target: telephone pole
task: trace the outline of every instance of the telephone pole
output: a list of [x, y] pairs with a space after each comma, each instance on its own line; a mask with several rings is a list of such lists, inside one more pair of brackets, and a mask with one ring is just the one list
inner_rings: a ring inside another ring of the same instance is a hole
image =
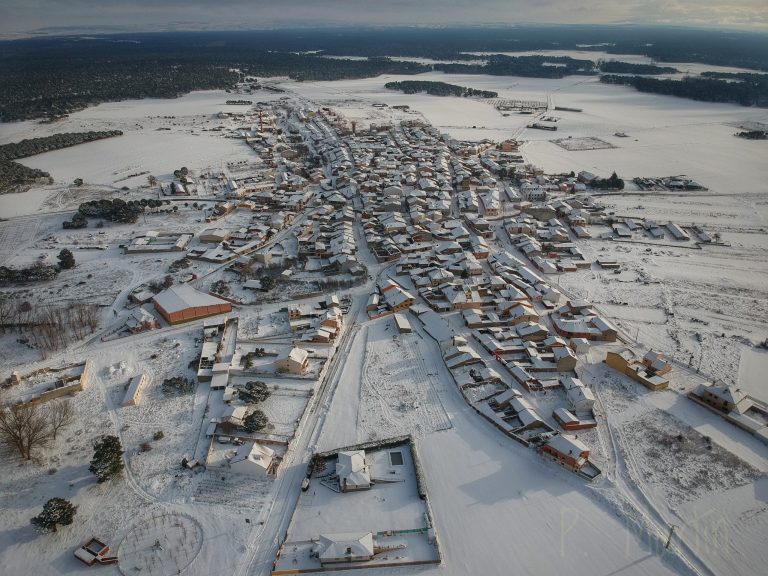
[[676, 525], [671, 525], [667, 540], [666, 539], [665, 549], [668, 549], [671, 543], [672, 538], [676, 527]]

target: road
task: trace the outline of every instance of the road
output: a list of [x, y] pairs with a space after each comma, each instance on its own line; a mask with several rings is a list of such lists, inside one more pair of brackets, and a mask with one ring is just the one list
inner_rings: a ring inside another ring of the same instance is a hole
[[331, 404], [332, 398], [342, 370], [344, 360], [348, 354], [355, 336], [359, 330], [357, 320], [366, 302], [365, 295], [362, 291], [353, 297], [353, 303], [346, 320], [346, 325], [335, 353], [328, 363], [321, 381], [306, 410], [304, 420], [297, 429], [293, 445], [282, 462], [273, 490], [273, 498], [263, 524], [257, 532], [252, 536], [240, 563], [232, 573], [236, 576], [248, 576], [258, 574], [269, 574], [281, 542], [285, 538], [300, 492], [302, 480], [306, 475], [308, 462], [314, 450]]

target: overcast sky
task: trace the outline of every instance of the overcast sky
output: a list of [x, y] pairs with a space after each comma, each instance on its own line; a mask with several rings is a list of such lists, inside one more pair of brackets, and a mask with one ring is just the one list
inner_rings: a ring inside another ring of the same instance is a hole
[[501, 24], [550, 23], [563, 24], [594, 24], [617, 23], [687, 25], [693, 26], [749, 28], [768, 31], [768, 0], [743, 0], [736, 2], [709, 0], [132, 0], [0, 0], [0, 33], [5, 35], [30, 32], [41, 28], [58, 27], [113, 27], [117, 30], [220, 29], [303, 26], [338, 24], [396, 25]]

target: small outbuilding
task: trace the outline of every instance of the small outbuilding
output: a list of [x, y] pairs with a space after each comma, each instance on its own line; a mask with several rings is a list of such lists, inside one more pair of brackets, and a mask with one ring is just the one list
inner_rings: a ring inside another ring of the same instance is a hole
[[134, 406], [138, 404], [144, 388], [148, 381], [148, 376], [142, 373], [133, 377], [128, 386], [125, 397], [122, 404], [124, 406]]

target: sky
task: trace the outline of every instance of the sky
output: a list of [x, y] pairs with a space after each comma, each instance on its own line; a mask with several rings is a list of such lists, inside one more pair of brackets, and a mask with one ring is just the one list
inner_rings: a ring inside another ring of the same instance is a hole
[[25, 35], [53, 28], [100, 29], [106, 31], [237, 29], [331, 25], [418, 25], [435, 26], [457, 24], [598, 24], [621, 23], [679, 25], [722, 28], [740, 28], [768, 32], [768, 0], [743, 0], [736, 2], [707, 0], [246, 0], [0, 0], [0, 33], [4, 36]]

